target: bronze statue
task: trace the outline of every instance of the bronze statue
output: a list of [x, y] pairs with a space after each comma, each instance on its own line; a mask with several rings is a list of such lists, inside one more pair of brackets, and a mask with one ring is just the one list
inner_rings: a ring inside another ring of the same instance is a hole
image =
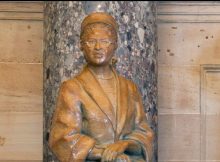
[[131, 81], [119, 76], [112, 66], [111, 61], [114, 53], [117, 47], [117, 23], [113, 17], [106, 13], [97, 12], [89, 15], [84, 19], [81, 25], [81, 50], [83, 51], [87, 64], [81, 73], [75, 77], [61, 84], [55, 112], [53, 118], [49, 141], [50, 148], [61, 162], [92, 161], [119, 161], [134, 162], [145, 161], [150, 162], [152, 154], [152, 143], [154, 135], [147, 123], [140, 95], [135, 84]]

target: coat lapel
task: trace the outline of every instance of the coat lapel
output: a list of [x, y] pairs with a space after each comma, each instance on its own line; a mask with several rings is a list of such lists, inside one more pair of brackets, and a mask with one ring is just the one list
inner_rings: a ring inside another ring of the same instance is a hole
[[111, 124], [115, 132], [116, 126], [116, 121], [113, 109], [113, 107], [109, 99], [106, 95], [101, 86], [93, 74], [89, 69], [87, 66], [83, 69], [82, 73], [76, 78], [81, 81], [80, 82], [84, 88], [84, 89], [91, 98], [97, 105], [100, 110], [104, 113], [107, 119]]
[[116, 129], [117, 134], [117, 138], [119, 138], [122, 130], [125, 124], [127, 114], [128, 106], [128, 89], [126, 81], [121, 77], [118, 76], [116, 71], [113, 69], [114, 74], [116, 79], [117, 84], [117, 113], [116, 117], [117, 123], [117, 131]]

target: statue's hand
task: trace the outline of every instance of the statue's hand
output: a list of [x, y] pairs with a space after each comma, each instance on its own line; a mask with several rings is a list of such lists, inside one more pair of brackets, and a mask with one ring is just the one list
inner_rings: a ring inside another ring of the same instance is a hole
[[126, 141], [119, 141], [113, 144], [110, 144], [104, 151], [102, 155], [102, 162], [110, 161], [114, 161], [118, 155], [123, 154], [121, 153], [125, 153], [124, 152], [128, 146], [128, 142]]
[[120, 154], [122, 155], [118, 155], [115, 162], [132, 162], [128, 155], [124, 154]]

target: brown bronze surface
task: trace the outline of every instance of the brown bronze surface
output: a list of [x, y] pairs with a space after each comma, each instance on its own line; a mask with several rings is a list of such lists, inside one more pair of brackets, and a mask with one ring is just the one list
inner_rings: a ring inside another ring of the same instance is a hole
[[60, 89], [55, 112], [53, 116], [49, 142], [50, 147], [59, 160], [63, 162], [88, 161], [136, 161], [145, 161], [150, 162], [152, 155], [152, 143], [154, 136], [152, 131], [148, 125], [140, 95], [135, 84], [131, 81], [119, 75], [111, 65], [112, 58], [117, 47], [117, 24], [113, 17], [105, 13], [92, 13], [83, 20], [81, 30], [81, 50], [83, 51], [87, 64], [81, 73], [75, 77], [62, 83]]

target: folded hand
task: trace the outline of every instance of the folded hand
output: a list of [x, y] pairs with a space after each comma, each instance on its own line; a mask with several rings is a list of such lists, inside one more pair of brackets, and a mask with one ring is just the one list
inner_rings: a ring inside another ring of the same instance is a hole
[[[128, 146], [128, 142], [126, 141], [119, 141], [113, 144], [110, 144], [104, 151], [102, 155], [102, 160], [100, 161], [105, 162], [115, 161], [118, 156], [124, 153], [124, 152]], [[124, 155], [122, 158], [122, 159], [126, 159]]]

